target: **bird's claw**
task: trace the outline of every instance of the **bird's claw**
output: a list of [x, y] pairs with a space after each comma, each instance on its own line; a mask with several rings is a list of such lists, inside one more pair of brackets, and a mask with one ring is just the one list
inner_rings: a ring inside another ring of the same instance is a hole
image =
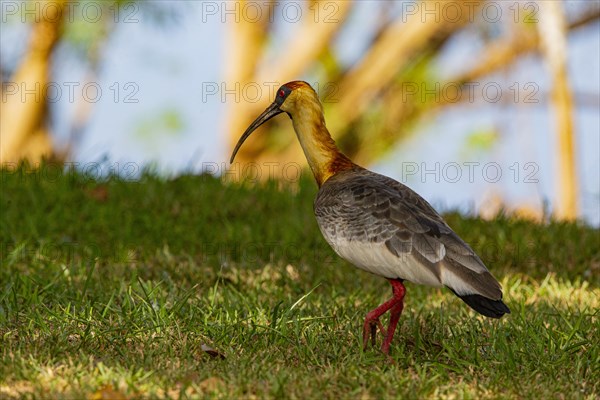
[[[377, 327], [376, 324], [372, 323], [371, 322], [370, 327], [371, 345], [374, 346], [376, 345], [376, 331]], [[379, 322], [379, 320], [376, 321]]]
[[384, 334], [384, 329], [381, 322], [377, 317], [377, 319], [366, 321], [364, 325], [363, 334], [363, 350], [367, 350], [366, 349], [368, 345], [369, 337], [371, 338], [371, 342], [372, 346], [376, 346], [376, 341], [377, 327]]

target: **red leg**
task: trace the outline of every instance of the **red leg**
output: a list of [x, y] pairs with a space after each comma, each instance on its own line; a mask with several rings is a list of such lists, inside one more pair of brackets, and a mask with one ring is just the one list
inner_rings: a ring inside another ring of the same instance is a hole
[[368, 342], [369, 336], [369, 332], [372, 340], [372, 344], [375, 344], [376, 329], [378, 326], [382, 333], [384, 332], [383, 325], [378, 318], [394, 306], [394, 300], [392, 299], [387, 301], [368, 313], [367, 313], [363, 327], [363, 349], [366, 349]]
[[403, 309], [403, 302], [399, 302], [394, 305], [390, 312], [390, 320], [387, 331], [387, 334], [382, 345], [382, 352], [385, 354], [389, 354], [390, 345], [394, 335], [399, 319]]
[[369, 329], [370, 331], [373, 345], [375, 341], [375, 333], [376, 325], [383, 332], [383, 327], [379, 319], [379, 317], [391, 309], [390, 317], [390, 321], [385, 339], [382, 346], [382, 350], [385, 354], [389, 354], [389, 348], [398, 322], [403, 309], [403, 301], [405, 293], [405, 288], [401, 280], [397, 279], [388, 279], [392, 286], [393, 294], [392, 298], [367, 314], [363, 328], [363, 345], [365, 349], [368, 343]]

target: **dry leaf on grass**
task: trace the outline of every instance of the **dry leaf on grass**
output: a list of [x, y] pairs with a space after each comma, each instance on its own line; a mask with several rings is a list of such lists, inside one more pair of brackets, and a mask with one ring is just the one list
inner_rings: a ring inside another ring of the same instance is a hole
[[207, 344], [202, 344], [201, 347], [202, 351], [206, 353], [212, 357], [221, 357], [219, 358], [224, 359], [226, 358], [224, 354], [218, 351], [210, 346], [206, 345]]

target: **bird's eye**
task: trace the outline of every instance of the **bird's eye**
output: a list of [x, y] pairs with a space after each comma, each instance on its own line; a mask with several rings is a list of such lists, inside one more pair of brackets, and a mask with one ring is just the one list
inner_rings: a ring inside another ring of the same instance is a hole
[[280, 90], [278, 94], [279, 97], [283, 98], [285, 95], [285, 94], [284, 90]]

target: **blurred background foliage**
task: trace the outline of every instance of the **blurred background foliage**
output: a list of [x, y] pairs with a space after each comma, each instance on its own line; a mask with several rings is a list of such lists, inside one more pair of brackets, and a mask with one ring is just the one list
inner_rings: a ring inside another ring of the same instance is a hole
[[[288, 28], [275, 11], [287, 5], [274, 1], [255, 2], [251, 1], [228, 2], [232, 8], [249, 11], [240, 18], [228, 19], [222, 61], [227, 88], [244, 88], [254, 83], [277, 82], [282, 83], [310, 75], [323, 101], [329, 129], [344, 152], [359, 164], [371, 164], [381, 159], [415, 131], [416, 124], [429, 120], [442, 110], [469, 101], [469, 85], [500, 73], [524, 58], [534, 56], [544, 61], [550, 80], [543, 103], [555, 132], [548, 132], [549, 140], [557, 141], [555, 217], [574, 220], [579, 214], [578, 179], [574, 141], [574, 98], [567, 69], [569, 35], [583, 27], [598, 23], [600, 8], [597, 1], [569, 3], [568, 7], [561, 1], [498, 2], [478, 1], [378, 2], [377, 27], [358, 57], [349, 62], [340, 60], [333, 48], [343, 30], [360, 28], [362, 15], [356, 15], [357, 1], [313, 1], [294, 2], [305, 11], [291, 33], [281, 33]], [[43, 1], [9, 2], [3, 5], [2, 29], [16, 25], [26, 30], [27, 41], [16, 50], [3, 48], [1, 61], [3, 99], [0, 111], [1, 134], [0, 161], [4, 163], [25, 160], [35, 163], [45, 157], [62, 163], [72, 158], [78, 141], [85, 134], [94, 104], [77, 98], [66, 144], [58, 145], [50, 121], [57, 112], [47, 100], [49, 91], [44, 90], [54, 74], [52, 60], [57, 48], [67, 48], [70, 55], [86, 65], [86, 81], [93, 82], [102, 74], [102, 60], [116, 27], [115, 21], [142, 18], [165, 29], [165, 36], [195, 4], [182, 1], [86, 1], [48, 0]], [[239, 156], [239, 162], [297, 162], [304, 165], [303, 155], [293, 135], [276, 133], [289, 128], [287, 119], [272, 119], [267, 128], [272, 134], [256, 135], [246, 143]], [[270, 93], [256, 101], [228, 101], [224, 132], [218, 131], [215, 136], [232, 147], [245, 127], [273, 100]], [[142, 121], [135, 134], [149, 142], [161, 132], [167, 132], [170, 140], [178, 140], [177, 132], [186, 126], [175, 109], [162, 110]], [[478, 55], [468, 55], [459, 73], [449, 76], [440, 67], [455, 38], [466, 36], [477, 45]], [[503, 133], [496, 127], [483, 127], [468, 134], [465, 152], [488, 152]], [[39, 89], [39, 97], [4, 96], [22, 85]], [[492, 24], [489, 17], [499, 7], [513, 17]], [[35, 10], [24, 18], [11, 10], [14, 5]], [[286, 53], [273, 54], [273, 44], [283, 40]], [[87, 19], [72, 11], [79, 7], [90, 5]], [[515, 94], [522, 98], [531, 93], [518, 86]], [[598, 91], [592, 93], [592, 106], [598, 106]], [[98, 6], [100, 19], [93, 21]], [[543, 210], [532, 213], [539, 218]], [[429, 95], [421, 95], [424, 87]]]
[[[1, 135], [0, 162], [17, 162], [24, 159], [34, 163], [46, 157], [61, 162], [71, 157], [72, 143], [63, 148], [57, 148], [52, 139], [49, 121], [52, 117], [48, 97], [52, 97], [52, 57], [59, 45], [68, 48], [68, 54], [84, 63], [87, 71], [86, 82], [93, 82], [97, 80], [104, 48], [114, 31], [116, 22], [141, 17], [136, 15], [138, 10], [155, 23], [164, 25], [176, 22], [181, 5], [164, 2], [126, 1], [79, 1], [60, 0], [7, 2], [2, 7], [2, 25], [18, 25], [27, 30], [25, 46], [18, 46], [21, 54], [7, 58], [3, 47], [3, 61], [0, 65], [2, 80], [3, 99], [0, 111]], [[85, 129], [90, 116], [92, 104], [79, 96], [75, 116], [71, 126], [69, 142], [75, 142]], [[32, 88], [40, 93], [34, 97], [4, 96], [5, 91], [15, 90], [14, 84], [19, 88]]]

